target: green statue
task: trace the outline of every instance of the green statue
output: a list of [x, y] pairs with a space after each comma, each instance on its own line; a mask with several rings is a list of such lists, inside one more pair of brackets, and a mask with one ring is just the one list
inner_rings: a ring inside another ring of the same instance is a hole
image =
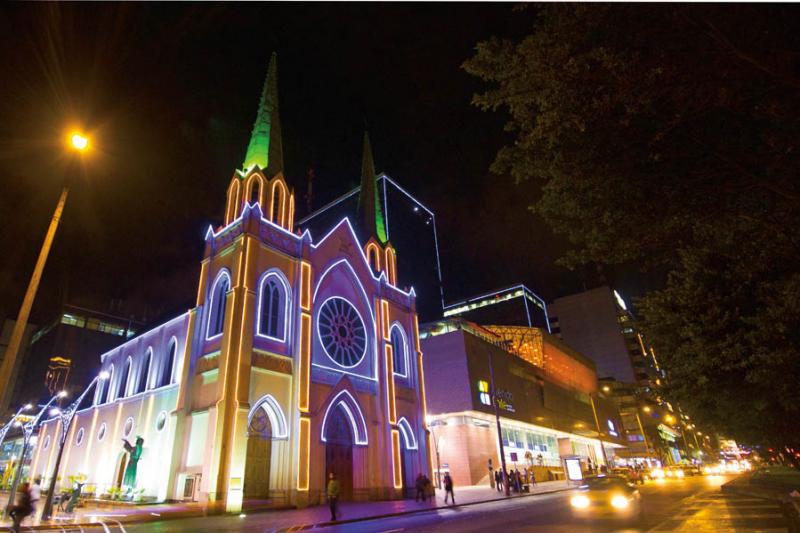
[[130, 454], [124, 474], [122, 485], [135, 489], [137, 473], [137, 465], [142, 454], [144, 438], [138, 436], [136, 440], [136, 445], [134, 446], [129, 443], [126, 439], [122, 439], [123, 441], [125, 450]]

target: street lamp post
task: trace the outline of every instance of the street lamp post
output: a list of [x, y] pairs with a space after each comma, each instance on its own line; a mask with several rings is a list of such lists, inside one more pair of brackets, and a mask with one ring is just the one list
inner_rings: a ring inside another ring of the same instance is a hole
[[[69, 191], [69, 179], [64, 185], [48, 229], [14, 326], [0, 369], [0, 383], [6, 384], [10, 382], [16, 362], [24, 333], [27, 326], [29, 316], [38, 288], [40, 281], [62, 214]], [[78, 133], [73, 133], [70, 138], [70, 147], [80, 154], [88, 148], [88, 138]], [[4, 412], [10, 400], [11, 388], [7, 386], [5, 391], [0, 393], [0, 412]]]
[[489, 350], [489, 363], [491, 391], [491, 396], [494, 409], [499, 444], [502, 473], [502, 477], [504, 485], [504, 491], [506, 496], [510, 496], [510, 487], [508, 481], [508, 474], [506, 469], [506, 465], [499, 411], [498, 402], [495, 385], [493, 367], [492, 353]]
[[23, 412], [21, 411], [27, 410], [32, 408], [31, 404], [27, 404], [22, 406], [4, 427], [0, 431], [0, 445], [2, 445], [7, 434], [14, 425], [15, 422], [19, 416]]
[[67, 395], [65, 391], [61, 391], [50, 399], [42, 408], [34, 419], [28, 422], [23, 425], [23, 445], [18, 466], [13, 479], [8, 502], [4, 512], [7, 516], [14, 504], [17, 489], [23, 468], [25, 457], [32, 436], [38, 425], [41, 418], [55, 400], [62, 398]]
[[90, 390], [100, 381], [107, 379], [109, 374], [105, 370], [93, 379], [80, 396], [66, 409], [59, 413], [61, 424], [61, 432], [59, 438], [59, 448], [53, 472], [50, 477], [47, 495], [41, 517], [42, 521], [50, 518], [52, 513], [52, 506], [56, 480], [60, 467], [65, 442], [72, 422], [80, 404]]

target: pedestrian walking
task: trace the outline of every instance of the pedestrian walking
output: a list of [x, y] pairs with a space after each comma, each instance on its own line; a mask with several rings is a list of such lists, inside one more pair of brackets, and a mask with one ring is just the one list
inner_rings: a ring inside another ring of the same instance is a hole
[[448, 472], [444, 477], [445, 497], [444, 502], [447, 503], [448, 501], [448, 496], [450, 496], [452, 500], [452, 503], [454, 506], [455, 502], [453, 488], [453, 481]]
[[10, 513], [13, 522], [12, 527], [12, 531], [16, 533], [20, 532], [21, 525], [24, 519], [32, 514], [31, 497], [31, 490], [29, 484], [26, 482], [21, 485], [18, 491], [17, 501]]
[[502, 476], [500, 470], [496, 470], [494, 476], [495, 474], [495, 484], [498, 492], [502, 492], [503, 489], [502, 484]]
[[41, 491], [41, 476], [36, 476], [33, 483], [30, 488], [31, 498], [31, 514], [35, 514], [36, 512], [37, 505], [40, 499]]
[[340, 484], [333, 472], [329, 473], [329, 479], [326, 491], [331, 515], [331, 521], [337, 521], [338, 505], [338, 501], [340, 493]]
[[425, 476], [421, 473], [419, 473], [416, 479], [415, 486], [416, 490], [415, 501], [419, 501], [424, 503], [426, 499], [425, 490]]
[[432, 501], [435, 496], [435, 490], [432, 482], [425, 474], [424, 479], [424, 491], [426, 496], [429, 503]]
[[521, 475], [519, 471], [520, 470], [515, 469], [515, 480], [516, 492], [521, 494], [522, 490], [522, 484]]

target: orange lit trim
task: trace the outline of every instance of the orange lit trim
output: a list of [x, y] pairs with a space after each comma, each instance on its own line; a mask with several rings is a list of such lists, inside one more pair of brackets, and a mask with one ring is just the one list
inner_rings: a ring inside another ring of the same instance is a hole
[[302, 310], [309, 311], [311, 307], [311, 277], [312, 273], [311, 266], [307, 261], [301, 261], [301, 290], [300, 305]]
[[299, 438], [299, 467], [297, 485], [298, 491], [309, 491], [310, 448], [310, 419], [301, 416], [299, 421], [300, 425]]
[[[244, 243], [244, 261], [243, 276], [240, 282], [241, 286], [242, 284], [246, 290], [249, 290], [247, 281], [250, 279], [248, 273], [248, 268], [250, 264], [249, 256], [251, 247], [250, 246], [250, 238], [245, 236]], [[241, 261], [241, 254], [240, 259]]]
[[242, 199], [242, 204], [251, 202], [253, 185], [255, 181], [258, 181], [258, 202], [260, 203], [263, 196], [263, 192], [266, 186], [264, 178], [257, 172], [253, 172], [246, 181], [244, 191], [244, 196]]
[[423, 361], [422, 352], [418, 352], [417, 355], [418, 375], [419, 377], [418, 390], [419, 390], [422, 412], [422, 419], [424, 427], [427, 428], [427, 422], [426, 418], [427, 414], [427, 410], [424, 378]]
[[197, 296], [196, 303], [197, 306], [201, 305], [205, 287], [206, 281], [206, 277], [205, 273], [208, 265], [209, 260], [208, 259], [201, 261], [201, 270]]
[[387, 300], [381, 299], [381, 310], [382, 314], [381, 318], [383, 335], [384, 340], [390, 340], [390, 330], [389, 325], [390, 321], [389, 312], [389, 305]]
[[403, 477], [400, 450], [399, 431], [396, 429], [391, 429], [391, 436], [392, 441], [393, 463], [394, 487], [396, 489], [401, 489], [403, 485], [402, 478]]
[[386, 255], [385, 261], [386, 267], [386, 271], [388, 280], [391, 285], [396, 285], [396, 258], [394, 250], [391, 246], [387, 246], [386, 251], [385, 249]]
[[301, 336], [299, 360], [299, 373], [300, 379], [298, 401], [298, 409], [302, 412], [308, 412], [309, 408], [310, 370], [311, 320], [311, 316], [306, 313], [301, 313], [301, 329], [300, 334]]
[[[281, 179], [277, 178], [273, 183], [271, 190], [269, 216], [269, 220], [283, 227], [285, 227], [283, 223], [283, 219], [285, 215], [285, 205], [287, 193], [286, 188]], [[280, 186], [279, 201], [281, 205], [275, 206], [275, 190], [278, 185]]]
[[[239, 387], [240, 379], [242, 374], [241, 369], [241, 361], [245, 331], [245, 325], [247, 322], [247, 312], [248, 308], [247, 304], [246, 295], [242, 311], [239, 340], [237, 348], [237, 358], [236, 365], [233, 370], [236, 377], [233, 399], [232, 403], [233, 407], [233, 426], [230, 439], [231, 443], [230, 449], [231, 449], [228, 472], [232, 470], [234, 462], [236, 446], [235, 445], [240, 403], [239, 402]], [[247, 248], [247, 241], [245, 241], [246, 245]]]
[[378, 273], [381, 269], [381, 257], [380, 250], [378, 246], [375, 242], [371, 241], [366, 245], [365, 249], [366, 255], [368, 262], [373, 269]]
[[226, 209], [225, 222], [226, 226], [237, 217], [238, 213], [237, 213], [240, 202], [240, 195], [241, 191], [240, 189], [239, 178], [234, 177], [228, 190], [228, 200]]
[[393, 359], [393, 353], [391, 344], [385, 344], [386, 371], [387, 394], [388, 406], [388, 413], [389, 421], [392, 425], [396, 423], [396, 407], [394, 382]]
[[420, 345], [419, 332], [418, 319], [416, 313], [413, 318], [413, 330], [415, 342], [416, 349], [421, 355], [421, 349]]
[[293, 232], [294, 219], [295, 203], [295, 199], [294, 194], [291, 194], [289, 200], [289, 214], [286, 228], [289, 232]]

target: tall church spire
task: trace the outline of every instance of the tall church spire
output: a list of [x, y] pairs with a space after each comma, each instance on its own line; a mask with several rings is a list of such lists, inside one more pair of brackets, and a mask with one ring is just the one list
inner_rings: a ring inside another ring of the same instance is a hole
[[388, 241], [382, 207], [379, 199], [374, 161], [368, 133], [364, 131], [363, 146], [361, 185], [358, 203], [358, 216], [360, 228], [364, 233], [363, 238], [367, 240], [374, 235], [383, 245]]
[[277, 81], [277, 55], [273, 52], [269, 64], [268, 70], [261, 97], [255, 122], [243, 165], [244, 171], [257, 164], [270, 177], [274, 176], [283, 170], [282, 138], [279, 111]]

